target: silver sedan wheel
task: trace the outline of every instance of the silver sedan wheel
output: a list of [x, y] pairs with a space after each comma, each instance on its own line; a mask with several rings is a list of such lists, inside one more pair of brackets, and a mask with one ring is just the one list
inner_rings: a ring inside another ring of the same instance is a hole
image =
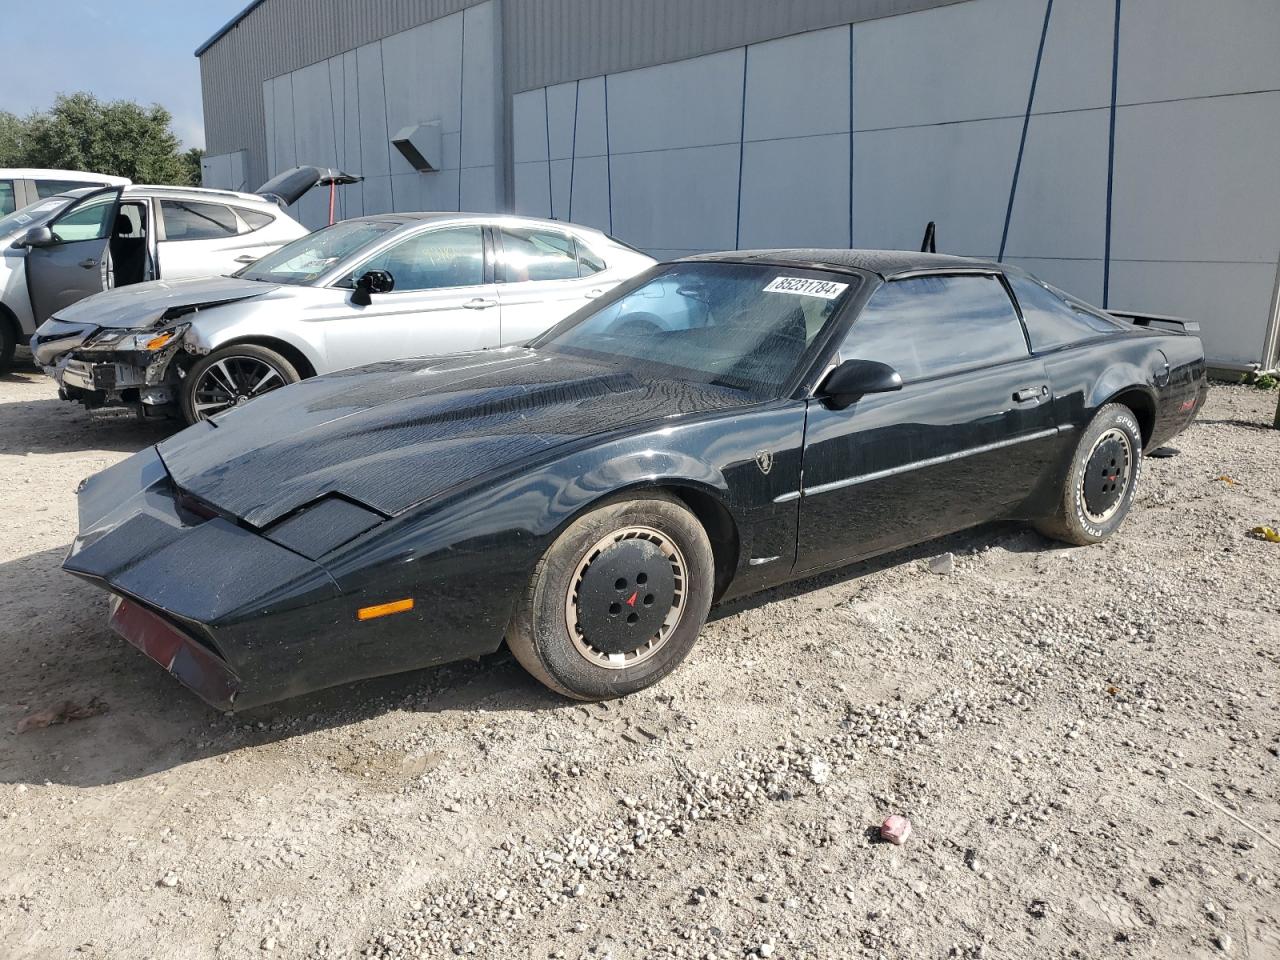
[[192, 390], [192, 409], [197, 419], [207, 419], [226, 409], [242, 404], [255, 397], [290, 383], [283, 373], [268, 362], [256, 357], [231, 354], [220, 359], [202, 372]]

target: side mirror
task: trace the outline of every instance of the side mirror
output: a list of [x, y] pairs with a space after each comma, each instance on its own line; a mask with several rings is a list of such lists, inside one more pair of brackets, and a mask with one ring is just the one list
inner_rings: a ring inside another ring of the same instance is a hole
[[36, 248], [50, 246], [58, 242], [49, 226], [42, 225], [31, 228], [20, 240], [21, 246]]
[[851, 359], [843, 362], [831, 371], [819, 387], [819, 395], [834, 409], [844, 409], [865, 394], [886, 393], [900, 390], [903, 385], [902, 377], [895, 369], [884, 363], [871, 360]]
[[371, 270], [360, 276], [355, 283], [355, 288], [350, 301], [357, 306], [367, 306], [371, 304], [371, 295], [377, 293], [384, 293], [391, 292], [395, 286], [394, 277], [389, 272], [381, 270]]

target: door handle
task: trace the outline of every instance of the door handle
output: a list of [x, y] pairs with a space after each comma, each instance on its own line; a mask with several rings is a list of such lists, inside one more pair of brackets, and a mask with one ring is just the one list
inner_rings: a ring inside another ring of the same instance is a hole
[[476, 310], [485, 309], [492, 307], [497, 306], [497, 301], [477, 297], [463, 304], [464, 308]]
[[586, 293], [586, 299], [594, 299], [599, 297], [606, 292], [603, 288], [593, 288]]
[[98, 261], [92, 258], [88, 258], [79, 262], [79, 266], [85, 269], [90, 269], [98, 265]]
[[260, 258], [251, 254], [244, 254], [235, 258], [234, 262], [242, 264], [248, 264], [256, 262]]
[[1049, 392], [1047, 385], [1039, 385], [1039, 386], [1023, 388], [1014, 392], [1013, 397], [1014, 402], [1025, 403], [1036, 401]]

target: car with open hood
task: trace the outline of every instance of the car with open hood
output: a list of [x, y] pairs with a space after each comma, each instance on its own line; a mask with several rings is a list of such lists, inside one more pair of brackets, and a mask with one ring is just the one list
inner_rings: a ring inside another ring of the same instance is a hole
[[303, 381], [200, 423], [88, 479], [79, 492], [80, 528], [63, 568], [109, 591], [111, 626], [216, 708], [237, 710], [347, 681], [490, 653], [505, 641], [526, 669], [556, 692], [586, 700], [624, 695], [659, 681], [691, 651], [711, 604], [995, 519], [1022, 518], [1067, 543], [1094, 544], [1116, 532], [1133, 505], [1144, 454], [1187, 427], [1206, 395], [1203, 348], [1191, 322], [1110, 316], [1007, 265], [930, 254], [780, 249], [710, 255], [655, 266], [523, 346], [381, 363]]
[[113, 290], [61, 310], [39, 328], [31, 343], [37, 361], [58, 381], [63, 397], [92, 409], [130, 409], [151, 416], [182, 416], [193, 423], [300, 379], [374, 361], [523, 343], [655, 262], [651, 258], [593, 229], [569, 223], [491, 214], [404, 213], [345, 220], [297, 240], [229, 276], [155, 283]]
[[190, 187], [135, 185], [127, 182], [67, 187], [60, 192], [38, 198], [0, 220], [0, 370], [10, 362], [17, 347], [25, 347], [42, 322], [102, 291], [129, 290], [156, 280], [173, 281], [214, 276], [234, 271], [308, 232], [284, 210], [281, 204], [301, 196], [282, 197], [275, 189], [268, 195]]

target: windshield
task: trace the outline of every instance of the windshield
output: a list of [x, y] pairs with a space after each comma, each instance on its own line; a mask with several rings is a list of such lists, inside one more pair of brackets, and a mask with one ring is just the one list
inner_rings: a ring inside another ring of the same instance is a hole
[[776, 394], [793, 375], [809, 347], [859, 283], [857, 278], [810, 269], [742, 264], [700, 262], [671, 264], [646, 282], [591, 314], [574, 316], [532, 343], [539, 349], [623, 363], [631, 370], [653, 368], [653, 373], [765, 394]]
[[292, 242], [238, 271], [234, 276], [244, 279], [285, 284], [304, 285], [313, 281], [337, 264], [396, 228], [398, 224], [393, 222], [371, 221], [345, 221], [322, 229]]
[[72, 202], [74, 198], [59, 196], [54, 196], [31, 203], [0, 219], [0, 235], [7, 235], [45, 223]]

